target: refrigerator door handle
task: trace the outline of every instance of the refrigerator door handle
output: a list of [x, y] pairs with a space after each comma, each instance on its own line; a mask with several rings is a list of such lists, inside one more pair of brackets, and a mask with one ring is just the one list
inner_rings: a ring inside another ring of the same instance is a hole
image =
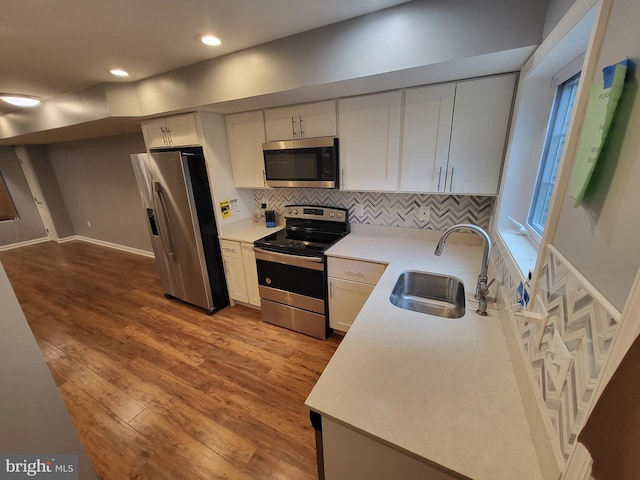
[[[171, 260], [175, 259], [173, 235], [165, 199], [160, 183], [156, 181], [157, 182], [153, 182], [153, 189], [155, 194], [154, 203], [156, 198], [158, 199], [162, 208], [163, 219], [163, 223], [166, 227], [168, 231], [165, 235], [161, 234], [160, 236], [168, 255]], [[154, 205], [154, 210], [158, 211], [157, 205]]]

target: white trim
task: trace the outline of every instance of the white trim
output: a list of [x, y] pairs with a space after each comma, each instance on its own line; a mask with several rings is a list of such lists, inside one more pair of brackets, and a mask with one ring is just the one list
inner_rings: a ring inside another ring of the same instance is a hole
[[582, 443], [578, 442], [570, 458], [565, 472], [561, 480], [590, 480], [593, 478], [591, 474], [593, 464], [593, 460], [589, 452]]
[[83, 236], [75, 235], [67, 237], [58, 240], [58, 243], [66, 243], [72, 241], [80, 241], [118, 250], [143, 256], [151, 258], [155, 258], [155, 253], [144, 250], [122, 245], [114, 243]]
[[598, 304], [603, 307], [606, 312], [619, 324], [621, 317], [621, 313], [593, 286], [591, 282], [574, 267], [551, 243], [547, 247], [564, 265], [575, 278], [580, 285], [584, 287], [587, 292], [591, 295]]
[[534, 52], [522, 68], [522, 72], [529, 72], [537, 66], [561, 41], [584, 17], [600, 0], [576, 0], [567, 12]]
[[31, 240], [4, 245], [0, 246], [0, 251], [5, 251], [26, 246], [47, 242], [51, 240], [49, 237], [44, 237], [40, 238]]

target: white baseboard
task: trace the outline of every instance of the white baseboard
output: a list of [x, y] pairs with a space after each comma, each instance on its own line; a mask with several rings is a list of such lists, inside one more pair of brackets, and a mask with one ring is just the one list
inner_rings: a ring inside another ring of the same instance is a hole
[[88, 237], [77, 235], [66, 237], [57, 240], [58, 243], [65, 243], [71, 241], [81, 241], [126, 252], [144, 256], [151, 258], [155, 258], [155, 253], [144, 250], [122, 245], [110, 242], [95, 239]]
[[4, 251], [22, 247], [26, 246], [45, 242], [50, 241], [50, 237], [44, 237], [40, 238], [11, 244], [7, 245], [0, 246], [0, 251]]

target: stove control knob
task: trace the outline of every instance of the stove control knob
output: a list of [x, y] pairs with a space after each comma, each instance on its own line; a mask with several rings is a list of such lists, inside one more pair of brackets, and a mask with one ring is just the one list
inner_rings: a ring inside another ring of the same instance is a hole
[[342, 214], [340, 213], [338, 213], [338, 218], [342, 218]]
[[287, 209], [287, 214], [291, 214], [292, 212], [292, 210], [291, 209]]
[[331, 217], [335, 217], [335, 213], [333, 212], [332, 212], [328, 215]]
[[296, 216], [298, 214], [298, 210], [296, 209], [294, 209], [293, 212]]
[[272, 281], [268, 276], [265, 280], [265, 282], [269, 285], [271, 285]]

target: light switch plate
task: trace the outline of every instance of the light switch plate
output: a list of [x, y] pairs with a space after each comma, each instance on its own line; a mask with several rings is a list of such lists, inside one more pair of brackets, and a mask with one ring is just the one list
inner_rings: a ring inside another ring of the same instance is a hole
[[556, 391], [560, 393], [562, 391], [571, 362], [572, 357], [557, 329], [555, 329], [551, 342], [544, 358], [545, 370], [547, 371]]
[[430, 218], [431, 211], [431, 207], [427, 206], [423, 206], [419, 207], [419, 213], [418, 217], [420, 221], [428, 221]]

